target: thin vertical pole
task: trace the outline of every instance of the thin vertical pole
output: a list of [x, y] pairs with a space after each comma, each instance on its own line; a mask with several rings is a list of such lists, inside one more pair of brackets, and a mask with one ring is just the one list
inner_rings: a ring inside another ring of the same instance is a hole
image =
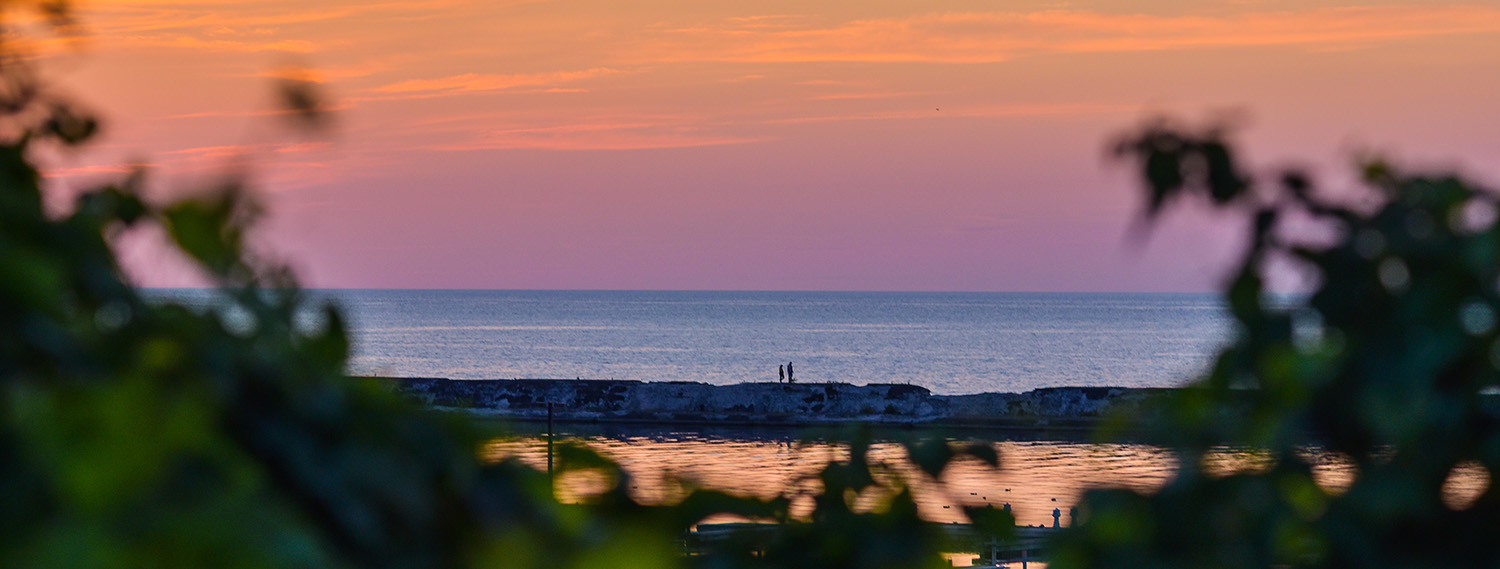
[[547, 471], [550, 478], [553, 473], [554, 454], [553, 445], [554, 436], [553, 432], [553, 403], [547, 403]]

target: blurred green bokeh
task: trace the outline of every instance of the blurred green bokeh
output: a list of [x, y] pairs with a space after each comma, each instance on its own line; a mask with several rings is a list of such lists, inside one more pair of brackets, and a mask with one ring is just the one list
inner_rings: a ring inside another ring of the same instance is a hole
[[[309, 300], [286, 268], [250, 256], [245, 238], [260, 211], [235, 178], [173, 204], [142, 199], [143, 172], [84, 192], [63, 215], [48, 215], [32, 150], [41, 145], [85, 145], [100, 126], [92, 116], [40, 85], [29, 58], [0, 57], [0, 120], [11, 137], [0, 141], [0, 565], [12, 567], [539, 567], [895, 569], [940, 565], [946, 537], [918, 517], [908, 475], [932, 482], [959, 455], [996, 463], [993, 447], [917, 438], [903, 442], [918, 471], [912, 475], [868, 457], [869, 438], [849, 433], [850, 459], [820, 470], [810, 518], [791, 520], [787, 497], [759, 501], [691, 487], [679, 504], [642, 505], [627, 493], [629, 474], [584, 446], [560, 446], [558, 469], [600, 471], [614, 484], [582, 504], [559, 504], [548, 475], [511, 460], [486, 464], [476, 453], [485, 436], [461, 420], [415, 408], [374, 384], [343, 377], [350, 346], [338, 309]], [[1500, 316], [1500, 199], [1459, 176], [1409, 174], [1377, 160], [1359, 164], [1364, 187], [1357, 201], [1336, 201], [1304, 174], [1286, 171], [1267, 183], [1243, 170], [1223, 128], [1193, 129], [1156, 121], [1123, 138], [1114, 149], [1137, 166], [1146, 188], [1146, 224], [1186, 198], [1243, 213], [1248, 227], [1245, 251], [1224, 289], [1238, 332], [1207, 375], [1156, 412], [1148, 440], [1179, 453], [1181, 470], [1160, 492], [1096, 491], [1086, 496], [1081, 524], [1061, 532], [1049, 556], [1053, 567], [1498, 567], [1500, 557], [1491, 537], [1500, 526], [1500, 496], [1486, 478], [1478, 498], [1457, 504], [1446, 493], [1455, 476], [1488, 477], [1500, 466]], [[217, 288], [209, 308], [147, 300], [124, 279], [109, 244], [122, 230], [144, 226], [159, 227]], [[736, 538], [686, 556], [683, 532], [706, 517], [722, 515], [783, 523], [779, 532]], [[327, 128], [315, 84], [294, 81], [280, 86], [296, 128]], [[1226, 475], [1203, 467], [1206, 454], [1225, 447], [1259, 449], [1264, 466]], [[1302, 272], [1312, 293], [1295, 302], [1272, 302], [1264, 283], [1279, 269]], [[1334, 453], [1352, 464], [1350, 479], [1337, 490], [1320, 484], [1309, 448]], [[1013, 530], [1008, 513], [968, 511], [980, 530], [1004, 538]], [[76, 33], [66, 5], [48, 2], [34, 6], [66, 33]], [[872, 511], [857, 510], [850, 501], [876, 485], [889, 498]]]
[[[714, 567], [910, 568], [939, 565], [946, 537], [920, 520], [902, 474], [866, 456], [867, 439], [852, 440], [853, 461], [829, 464], [818, 476], [823, 490], [809, 520], [791, 520], [786, 497], [765, 502], [692, 487], [680, 504], [645, 506], [629, 497], [627, 472], [585, 447], [563, 445], [557, 469], [603, 471], [615, 484], [583, 504], [559, 504], [548, 475], [514, 461], [482, 462], [477, 454], [484, 435], [463, 420], [416, 408], [371, 382], [344, 377], [350, 344], [338, 309], [309, 300], [286, 268], [250, 256], [246, 236], [259, 215], [255, 199], [232, 177], [185, 200], [156, 204], [142, 198], [144, 172], [81, 193], [64, 215], [47, 214], [32, 149], [83, 144], [99, 129], [94, 118], [40, 85], [28, 59], [0, 57], [0, 132], [16, 134], [0, 142], [0, 567], [400, 567], [629, 568]], [[209, 307], [146, 299], [123, 276], [110, 247], [111, 237], [143, 225], [160, 228], [216, 289]], [[706, 517], [726, 515], [784, 523], [770, 539], [729, 541], [685, 556], [684, 531]], [[291, 81], [280, 86], [293, 128], [327, 128], [315, 84]], [[990, 448], [913, 439], [908, 445], [930, 474], [965, 453], [995, 463]], [[854, 511], [848, 498], [876, 485], [891, 497], [873, 511]], [[58, 26], [72, 27], [67, 5], [47, 2], [34, 6]], [[977, 518], [979, 527], [1003, 538], [1012, 529], [1009, 515]]]
[[[1258, 184], [1240, 166], [1222, 128], [1192, 129], [1156, 120], [1121, 140], [1115, 151], [1138, 167], [1147, 193], [1147, 221], [1182, 199], [1201, 199], [1244, 216], [1249, 229], [1242, 259], [1225, 286], [1225, 299], [1236, 323], [1236, 339], [1219, 354], [1211, 371], [1163, 408], [1151, 441], [1178, 452], [1183, 466], [1162, 490], [1148, 496], [1125, 491], [1094, 491], [1084, 499], [1085, 523], [1065, 533], [1055, 546], [1053, 567], [1500, 567], [1500, 550], [1492, 541], [1500, 525], [1500, 495], [1488, 479], [1500, 464], [1500, 329], [1496, 325], [1500, 279], [1500, 198], [1470, 182], [1449, 174], [1410, 174], [1376, 159], [1358, 165], [1364, 187], [1335, 200], [1304, 173], [1288, 170]], [[1270, 466], [1226, 475], [1202, 468], [1206, 453], [1223, 446], [1264, 450]], [[1310, 448], [1336, 455], [1351, 465], [1350, 478], [1337, 490], [1318, 484]], [[1276, 271], [1300, 274], [1312, 290], [1294, 302], [1275, 301], [1264, 285]], [[1484, 489], [1473, 501], [1454, 500], [1446, 489], [1456, 476]]]

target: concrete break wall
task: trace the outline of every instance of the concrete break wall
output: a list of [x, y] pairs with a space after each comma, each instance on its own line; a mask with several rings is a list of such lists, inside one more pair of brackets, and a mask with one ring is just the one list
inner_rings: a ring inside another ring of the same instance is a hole
[[434, 407], [463, 409], [475, 413], [523, 419], [544, 419], [550, 402], [557, 420], [687, 423], [802, 424], [855, 421], [889, 423], [945, 423], [1008, 426], [1063, 426], [1091, 424], [1113, 410], [1137, 408], [1157, 390], [1118, 388], [1043, 388], [1020, 394], [994, 393], [954, 396], [934, 395], [924, 387], [898, 384], [855, 385], [843, 383], [746, 383], [718, 386], [695, 382], [645, 382], [630, 380], [556, 380], [552, 379], [468, 380], [415, 378], [388, 380], [398, 392]]

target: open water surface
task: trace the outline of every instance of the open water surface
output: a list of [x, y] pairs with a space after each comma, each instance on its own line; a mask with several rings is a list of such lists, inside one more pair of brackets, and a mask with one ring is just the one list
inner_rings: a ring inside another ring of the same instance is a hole
[[[1174, 458], [1161, 448], [1138, 444], [1102, 444], [1023, 432], [988, 432], [981, 435], [1004, 438], [995, 444], [1003, 465], [997, 470], [975, 461], [959, 461], [946, 470], [941, 486], [919, 475], [896, 442], [875, 442], [871, 456], [911, 481], [923, 517], [937, 522], [964, 521], [960, 505], [1003, 507], [1010, 503], [1020, 525], [1053, 524], [1052, 511], [1059, 508], [1063, 525], [1069, 521], [1068, 510], [1086, 488], [1105, 486], [1149, 490], [1160, 485], [1176, 465]], [[557, 439], [583, 443], [614, 459], [631, 475], [630, 492], [646, 502], [671, 501], [677, 493], [674, 477], [738, 494], [767, 498], [818, 489], [810, 477], [831, 460], [847, 460], [846, 447], [814, 434], [787, 428], [737, 428], [666, 431], [637, 426], [567, 426]], [[546, 466], [546, 438], [534, 433], [496, 438], [485, 447], [484, 454], [493, 459], [515, 456], [543, 470]], [[581, 476], [557, 481], [558, 492], [566, 501], [600, 491], [603, 480]], [[810, 512], [811, 500], [794, 501], [794, 514]]]
[[[1069, 511], [1087, 489], [1124, 488], [1149, 492], [1166, 483], [1179, 466], [1176, 455], [1159, 447], [1127, 442], [1101, 443], [1049, 433], [989, 431], [975, 434], [993, 443], [1002, 461], [999, 469], [973, 461], [957, 461], [944, 472], [941, 483], [918, 476], [899, 445], [878, 433], [870, 455], [910, 481], [920, 511], [926, 519], [941, 522], [963, 522], [960, 506], [1010, 505], [1019, 525], [1052, 525], [1055, 509], [1063, 526], [1069, 524]], [[631, 475], [629, 492], [645, 502], [671, 501], [681, 496], [676, 477], [742, 495], [768, 498], [817, 489], [810, 477], [831, 460], [847, 460], [846, 447], [793, 429], [752, 429], [734, 428], [676, 431], [637, 426], [595, 426], [563, 426], [557, 439], [581, 442], [616, 460]], [[546, 439], [529, 426], [533, 430], [493, 439], [482, 451], [490, 458], [516, 457], [543, 470], [546, 466]], [[1313, 448], [1304, 451], [1317, 483], [1331, 493], [1341, 493], [1351, 481], [1353, 465], [1340, 456]], [[1456, 468], [1445, 485], [1444, 499], [1454, 508], [1465, 508], [1489, 485], [1489, 475], [1474, 463]], [[1223, 448], [1210, 455], [1203, 466], [1208, 472], [1221, 475], [1265, 469], [1271, 465], [1268, 456], [1259, 451]], [[607, 481], [586, 476], [562, 477], [555, 482], [559, 497], [577, 501], [601, 490]], [[793, 500], [793, 514], [810, 512], [811, 499]]]
[[1099, 385], [1155, 387], [1180, 385], [1203, 368], [1228, 335], [1230, 322], [1216, 295], [1178, 294], [924, 293], [640, 291], [475, 291], [335, 290], [319, 292], [344, 306], [355, 341], [352, 374], [475, 379], [524, 378], [613, 378], [652, 381], [700, 381], [715, 384], [777, 380], [777, 365], [794, 361], [797, 380], [866, 383], [912, 383], [942, 394], [1024, 391], [1038, 387]]
[[[462, 378], [626, 378], [650, 381], [693, 380], [718, 384], [776, 380], [776, 364], [794, 360], [800, 381], [910, 382], [944, 395], [1082, 385], [1176, 386], [1204, 368], [1232, 326], [1215, 295], [748, 292], [467, 291], [339, 290], [316, 292], [344, 307], [356, 349], [350, 371], [355, 374]], [[1049, 435], [990, 432], [1003, 463], [998, 470], [975, 463], [955, 464], [939, 484], [919, 481], [913, 488], [924, 516], [935, 521], [961, 521], [959, 505], [1011, 504], [1020, 524], [1051, 525], [1055, 507], [1066, 525], [1068, 509], [1086, 489], [1099, 487], [1158, 488], [1176, 471], [1176, 458], [1164, 449], [1131, 443], [1101, 444]], [[846, 456], [844, 447], [788, 429], [698, 429], [689, 431], [646, 427], [574, 426], [561, 435], [609, 455], [633, 475], [630, 491], [645, 501], [671, 501], [678, 492], [677, 477], [736, 493], [766, 497], [810, 491], [809, 478], [823, 463]], [[494, 438], [482, 451], [493, 460], [511, 456], [545, 469], [547, 443], [533, 430]], [[1490, 482], [1482, 469], [1455, 473], [1449, 493], [1457, 505], [1471, 499]], [[1257, 453], [1225, 449], [1206, 466], [1225, 473], [1265, 466]], [[1349, 468], [1333, 456], [1317, 456], [1319, 482], [1334, 492], [1348, 481]], [[565, 499], [585, 499], [607, 482], [585, 476], [559, 478], [556, 491]], [[882, 441], [872, 452], [896, 473], [915, 474], [898, 445]], [[158, 296], [196, 303], [209, 301], [204, 291], [152, 291]]]

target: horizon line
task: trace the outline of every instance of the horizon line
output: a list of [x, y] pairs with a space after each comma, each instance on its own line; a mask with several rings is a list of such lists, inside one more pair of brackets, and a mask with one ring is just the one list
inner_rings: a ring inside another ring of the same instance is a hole
[[[893, 294], [909, 293], [914, 294], [1104, 294], [1219, 295], [1222, 291], [1157, 291], [1123, 290], [1107, 291], [1095, 290], [929, 290], [821, 289], [697, 289], [645, 288], [492, 288], [467, 287], [300, 287], [309, 291], [401, 291], [424, 292], [686, 292], [695, 293], [712, 292], [735, 293], [860, 293]], [[218, 290], [220, 287], [204, 286], [182, 286], [176, 287], [140, 286], [139, 290]]]

